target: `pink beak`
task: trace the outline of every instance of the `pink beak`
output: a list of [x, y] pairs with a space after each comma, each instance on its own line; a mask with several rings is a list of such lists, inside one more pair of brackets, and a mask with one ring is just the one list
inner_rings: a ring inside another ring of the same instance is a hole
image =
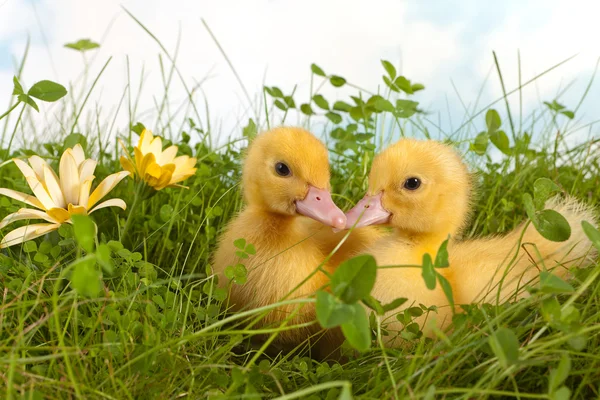
[[357, 228], [372, 225], [386, 223], [391, 215], [392, 214], [384, 209], [382, 203], [382, 191], [376, 195], [371, 196], [365, 195], [363, 199], [358, 202], [355, 207], [346, 213], [347, 220], [346, 223], [346, 229], [350, 229], [353, 225]]
[[340, 229], [344, 228], [346, 224], [346, 217], [342, 210], [337, 207], [333, 201], [330, 193], [328, 190], [318, 189], [310, 185], [308, 192], [304, 199], [295, 201], [296, 211], [300, 214], [306, 216], [329, 226]]

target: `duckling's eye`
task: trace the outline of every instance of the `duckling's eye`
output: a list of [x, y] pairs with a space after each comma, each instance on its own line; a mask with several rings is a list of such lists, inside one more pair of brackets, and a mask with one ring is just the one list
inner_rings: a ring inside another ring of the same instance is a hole
[[415, 190], [419, 188], [421, 184], [421, 180], [419, 178], [411, 177], [412, 178], [408, 178], [404, 183], [404, 188], [408, 189], [409, 190]]
[[275, 164], [275, 170], [278, 175], [284, 177], [290, 176], [291, 175], [291, 171], [288, 166], [285, 163], [279, 162]]

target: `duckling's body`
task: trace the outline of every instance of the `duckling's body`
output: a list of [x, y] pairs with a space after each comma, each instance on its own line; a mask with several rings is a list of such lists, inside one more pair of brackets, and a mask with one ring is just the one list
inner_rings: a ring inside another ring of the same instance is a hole
[[[309, 297], [328, 282], [327, 272], [331, 272], [332, 266], [322, 265], [326, 257], [314, 237], [307, 216], [319, 223], [343, 229], [346, 217], [333, 203], [330, 192], [328, 155], [325, 146], [309, 132], [295, 128], [277, 128], [258, 136], [250, 146], [244, 165], [243, 176], [243, 186], [246, 205], [242, 212], [231, 221], [220, 238], [213, 260], [213, 268], [222, 287], [229, 287], [229, 304], [233, 310], [258, 308], [285, 300]], [[274, 342], [283, 345], [296, 345], [321, 329], [315, 321], [314, 303], [283, 305], [272, 311], [254, 327], [279, 326], [291, 315], [295, 313], [286, 325], [307, 324], [305, 328], [282, 331]], [[241, 285], [230, 281], [225, 274], [226, 267], [242, 263], [247, 268], [247, 282]], [[242, 260], [235, 254], [238, 249], [233, 244], [240, 237], [255, 246], [256, 254]]]
[[[581, 227], [581, 221], [596, 222], [592, 210], [571, 198], [550, 200], [545, 206], [562, 213], [571, 226], [572, 234], [567, 242], [554, 242], [544, 239], [530, 224], [523, 237], [523, 243], [534, 243], [541, 258], [530, 244], [527, 252], [521, 247], [510, 270], [506, 268], [514, 255], [524, 226], [516, 229], [508, 235], [462, 241], [455, 240], [467, 222], [471, 211], [471, 187], [468, 170], [458, 155], [450, 147], [438, 142], [403, 139], [375, 157], [371, 171], [368, 194], [347, 215], [347, 228], [357, 222], [359, 214], [363, 214], [356, 226], [386, 224], [393, 227], [394, 233], [378, 240], [363, 252], [374, 256], [379, 266], [402, 265], [414, 268], [379, 268], [375, 285], [371, 294], [382, 303], [389, 303], [399, 297], [409, 298], [402, 308], [421, 304], [438, 307], [437, 315], [425, 314], [416, 321], [423, 325], [426, 320], [433, 320], [438, 327], [443, 328], [451, 322], [452, 311], [439, 283], [433, 291], [426, 288], [420, 266], [426, 252], [434, 259], [441, 244], [450, 236], [448, 247], [450, 267], [436, 269], [452, 286], [455, 304], [466, 304], [481, 300], [489, 302], [527, 296], [527, 292], [517, 290], [539, 278], [542, 260], [549, 269], [559, 266], [553, 272], [564, 277], [570, 268], [580, 265], [589, 265], [589, 258], [596, 255]], [[402, 329], [402, 324], [391, 316], [400, 310], [393, 310], [387, 316], [390, 345], [396, 345], [400, 342], [394, 336], [394, 331]]]
[[[311, 233], [306, 224], [301, 221], [302, 217], [280, 215], [269, 213], [255, 207], [248, 207], [233, 220], [221, 238], [219, 247], [214, 257], [215, 272], [222, 274], [225, 266], [244, 263], [248, 271], [248, 282], [242, 285], [232, 284], [230, 292], [229, 302], [235, 310], [255, 308], [275, 303], [285, 298], [292, 299], [309, 297], [328, 282], [327, 274], [316, 270], [325, 258], [316, 241], [310, 237]], [[293, 304], [277, 308], [262, 320], [265, 325], [283, 321], [299, 306]], [[244, 238], [256, 247], [256, 253], [247, 260], [242, 260], [234, 253], [238, 250], [233, 243], [237, 238]], [[300, 308], [297, 316], [288, 324], [315, 321], [315, 309], [311, 304]], [[304, 331], [288, 331], [281, 334], [281, 341], [292, 344], [302, 337], [307, 338], [312, 331], [308, 329]], [[224, 276], [220, 276], [220, 283], [225, 285], [229, 282]], [[324, 266], [324, 270], [330, 271], [330, 266]]]
[[353, 229], [344, 241], [344, 237], [350, 232], [346, 231], [333, 232], [331, 228], [324, 225], [313, 220], [305, 219], [312, 237], [325, 256], [329, 257], [327, 264], [334, 269], [342, 263], [342, 262], [363, 251], [380, 239], [386, 236], [389, 233], [376, 226], [369, 226]]
[[376, 281], [371, 294], [383, 304], [387, 304], [398, 298], [403, 297], [409, 299], [401, 308], [388, 312], [384, 319], [391, 337], [402, 328], [402, 324], [397, 321], [395, 314], [408, 307], [417, 307], [421, 304], [428, 306], [434, 305], [438, 306], [438, 314], [425, 314], [414, 321], [423, 326], [428, 321], [443, 321], [451, 318], [451, 311], [444, 293], [438, 284], [434, 290], [427, 289], [422, 276], [422, 269], [416, 266], [422, 265], [422, 259], [425, 249], [396, 235], [390, 235], [390, 237], [382, 239], [363, 252], [373, 255], [378, 266], [385, 268], [378, 268]]
[[[452, 272], [458, 279], [454, 286], [457, 287], [455, 299], [459, 304], [467, 304], [481, 301], [490, 303], [518, 300], [529, 295], [527, 291], [523, 290], [524, 286], [536, 283], [540, 272], [545, 267], [560, 278], [568, 278], [573, 268], [588, 267], [598, 255], [596, 251], [582, 229], [581, 222], [586, 221], [597, 226], [597, 219], [592, 208], [571, 197], [553, 197], [545, 203], [545, 208], [557, 211], [567, 220], [571, 228], [571, 236], [564, 242], [549, 241], [540, 235], [533, 225], [529, 224], [521, 238], [525, 224], [520, 225], [508, 234], [483, 238], [477, 238], [449, 244], [449, 258]], [[521, 246], [517, 248], [520, 240]]]
[[[386, 341], [388, 346], [398, 346], [403, 342], [396, 336], [404, 326], [394, 316], [399, 312], [410, 307], [417, 307], [422, 304], [426, 306], [437, 306], [437, 313], [426, 313], [414, 319], [424, 330], [427, 334], [431, 334], [430, 327], [434, 325], [440, 327], [446, 326], [451, 320], [452, 312], [445, 294], [439, 284], [432, 291], [427, 287], [422, 276], [422, 268], [423, 256], [426, 252], [434, 257], [443, 240], [437, 242], [431, 238], [427, 241], [421, 237], [405, 237], [395, 232], [376, 241], [361, 253], [373, 255], [379, 267], [375, 284], [371, 292], [372, 296], [384, 304], [388, 304], [398, 298], [404, 298], [408, 299], [400, 308], [388, 312], [383, 318], [384, 324], [389, 333]], [[438, 270], [455, 288], [455, 275], [451, 267]]]

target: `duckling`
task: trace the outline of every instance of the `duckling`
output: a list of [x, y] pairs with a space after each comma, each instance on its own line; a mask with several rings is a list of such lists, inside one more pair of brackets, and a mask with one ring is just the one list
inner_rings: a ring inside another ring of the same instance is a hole
[[[584, 232], [581, 224], [584, 220], [597, 226], [597, 219], [593, 209], [570, 196], [560, 197], [549, 198], [544, 208], [557, 211], [567, 220], [571, 228], [571, 234], [568, 240], [563, 242], [556, 242], [545, 239], [532, 224], [526, 228], [517, 254], [517, 245], [525, 227], [525, 222], [504, 236], [499, 235], [483, 238], [478, 238], [452, 243], [448, 247], [450, 254], [450, 264], [453, 268], [447, 272], [455, 276], [457, 291], [456, 301], [463, 305], [480, 301], [490, 303], [522, 299], [530, 294], [522, 288], [537, 281], [543, 265], [554, 274], [564, 279], [570, 277], [572, 269], [590, 266], [597, 257], [597, 252]], [[516, 260], [512, 264], [510, 259], [516, 255]]]
[[[230, 285], [229, 304], [233, 310], [259, 307], [278, 302], [285, 298], [307, 298], [327, 284], [333, 269], [328, 263], [318, 269], [325, 259], [325, 254], [314, 238], [314, 226], [306, 223], [307, 217], [321, 224], [340, 229], [344, 228], [346, 220], [345, 214], [334, 204], [330, 191], [330, 175], [327, 149], [324, 144], [309, 132], [299, 128], [279, 127], [257, 136], [248, 149], [243, 168], [242, 185], [246, 206], [228, 225], [220, 237], [218, 247], [214, 255], [212, 265], [221, 287], [228, 287], [229, 281], [225, 275], [226, 267], [244, 263], [247, 270], [247, 281], [241, 285], [234, 283]], [[298, 305], [288, 305], [277, 308], [262, 319], [258, 327], [285, 321], [292, 313], [296, 313], [287, 325], [315, 322], [315, 309], [313, 304], [306, 304], [298, 311]], [[276, 339], [276, 343], [284, 346], [297, 344], [321, 329], [316, 323], [307, 328], [282, 331]], [[243, 261], [237, 255], [233, 241], [241, 237], [255, 246], [256, 254]]]
[[[372, 295], [383, 303], [388, 303], [399, 297], [409, 298], [405, 306], [419, 303], [438, 306], [438, 316], [424, 315], [417, 322], [423, 323], [428, 317], [439, 327], [446, 327], [451, 321], [452, 310], [439, 284], [434, 290], [427, 289], [421, 275], [422, 269], [413, 267], [421, 265], [425, 252], [434, 258], [440, 246], [448, 237], [456, 238], [467, 224], [471, 210], [472, 188], [469, 171], [459, 155], [450, 146], [431, 140], [402, 139], [375, 157], [369, 176], [369, 188], [367, 194], [347, 215], [347, 228], [356, 223], [357, 227], [380, 224], [392, 226], [394, 233], [377, 241], [363, 252], [374, 256], [379, 266], [412, 265], [412, 268], [391, 268], [379, 269]], [[570, 268], [586, 264], [586, 258], [594, 257], [590, 242], [582, 230], [581, 221], [596, 222], [592, 210], [571, 198], [552, 198], [545, 206], [560, 212], [570, 223], [572, 234], [566, 242], [554, 242], [544, 239], [531, 224], [526, 228], [522, 243], [534, 243], [542, 258], [538, 257], [535, 250], [527, 252], [516, 245], [525, 225], [518, 227], [507, 235], [461, 241], [450, 239], [448, 246], [450, 268], [437, 269], [451, 284], [456, 305], [495, 300], [498, 294], [502, 300], [514, 297], [518, 288], [530, 283], [539, 276], [539, 264], [543, 262], [549, 268], [559, 265], [553, 272], [563, 277]], [[390, 330], [401, 329], [399, 323], [393, 318]], [[516, 253], [515, 262], [507, 269], [508, 263]], [[399, 343], [390, 338], [391, 345]], [[519, 297], [528, 295], [522, 290]], [[432, 333], [425, 326], [425, 333]]]
[[306, 222], [314, 235], [313, 237], [319, 247], [328, 258], [327, 264], [335, 269], [344, 261], [350, 258], [357, 252], [366, 249], [378, 240], [384, 237], [388, 232], [383, 230], [378, 226], [365, 226], [348, 231], [336, 229], [332, 229], [315, 220], [307, 220]]
[[365, 226], [352, 229], [350, 232], [338, 229], [331, 229], [319, 222], [311, 219], [304, 219], [306, 223], [314, 232], [314, 238], [321, 249], [328, 257], [328, 265], [337, 268], [342, 262], [347, 260], [358, 251], [367, 248], [377, 240], [389, 233], [389, 229], [382, 228], [381, 226]]

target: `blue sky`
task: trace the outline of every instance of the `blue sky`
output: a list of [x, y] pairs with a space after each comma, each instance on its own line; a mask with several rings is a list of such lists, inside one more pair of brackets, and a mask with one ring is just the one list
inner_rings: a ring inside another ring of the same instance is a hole
[[[28, 34], [33, 41], [23, 78], [25, 85], [41, 79], [54, 79], [66, 85], [78, 78], [82, 70], [82, 58], [62, 45], [86, 37], [103, 43], [90, 68], [96, 73], [109, 56], [113, 57], [93, 101], [108, 111], [117, 102], [126, 84], [125, 61], [129, 55], [133, 80], [137, 82], [143, 65], [147, 77], [140, 108], [147, 111], [153, 108], [153, 98], [162, 92], [158, 59], [159, 48], [121, 9], [122, 4], [152, 29], [171, 51], [174, 47], [180, 26], [183, 36], [178, 64], [189, 85], [209, 74], [211, 78], [202, 86], [210, 107], [214, 126], [220, 125], [224, 135], [240, 132], [236, 121], [246, 118], [248, 105], [243, 92], [200, 20], [204, 18], [232, 61], [251, 96], [259, 92], [266, 75], [266, 84], [276, 85], [289, 92], [298, 84], [297, 93], [302, 96], [309, 88], [309, 66], [314, 61], [328, 72], [342, 75], [355, 84], [375, 92], [381, 83], [380, 59], [388, 59], [412, 80], [424, 83], [427, 89], [415, 97], [428, 110], [439, 115], [443, 131], [450, 132], [459, 125], [465, 114], [461, 101], [473, 105], [488, 74], [492, 70], [479, 103], [480, 107], [502, 95], [493, 66], [492, 49], [499, 55], [507, 88], [515, 88], [517, 84], [517, 50], [521, 51], [523, 81], [576, 53], [580, 53], [577, 58], [527, 88], [523, 93], [525, 114], [539, 108], [541, 101], [552, 100], [561, 88], [574, 81], [573, 85], [561, 99], [567, 106], [575, 106], [586, 87], [600, 53], [600, 27], [596, 20], [600, 12], [600, 3], [575, 0], [567, 2], [561, 0], [484, 2], [473, 0], [449, 1], [410, 1], [378, 0], [370, 2], [355, 0], [304, 1], [300, 2], [264, 0], [214, 1], [107, 0], [94, 2], [71, 0], [0, 0], [0, 93], [10, 94], [13, 72], [12, 57], [21, 57]], [[599, 117], [600, 85], [596, 82], [586, 103], [580, 111], [582, 125]], [[185, 92], [176, 81], [169, 90], [175, 98], [182, 98]], [[343, 98], [352, 91], [335, 92], [325, 86], [324, 95]], [[125, 113], [120, 113], [117, 119], [120, 131], [126, 130]], [[481, 118], [474, 130], [484, 128]], [[514, 109], [519, 106], [513, 96], [511, 103]], [[48, 47], [42, 39], [41, 31], [46, 36]], [[53, 107], [44, 112], [51, 115]]]
[[10, 70], [12, 66], [12, 64], [10, 48], [8, 41], [4, 41], [3, 43], [0, 43], [0, 69], [3, 70]]

